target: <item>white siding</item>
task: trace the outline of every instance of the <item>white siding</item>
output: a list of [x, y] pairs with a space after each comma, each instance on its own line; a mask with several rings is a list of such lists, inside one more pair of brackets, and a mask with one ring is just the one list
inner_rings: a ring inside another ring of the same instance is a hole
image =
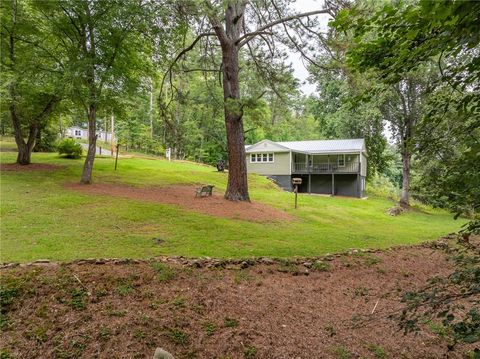
[[[262, 175], [291, 175], [290, 160], [290, 153], [286, 152], [281, 153], [274, 153], [274, 163], [255, 163], [257, 162], [252, 163], [250, 160], [251, 157], [249, 153], [247, 153], [247, 173], [254, 173]], [[259, 152], [260, 153], [267, 152], [265, 151]]]

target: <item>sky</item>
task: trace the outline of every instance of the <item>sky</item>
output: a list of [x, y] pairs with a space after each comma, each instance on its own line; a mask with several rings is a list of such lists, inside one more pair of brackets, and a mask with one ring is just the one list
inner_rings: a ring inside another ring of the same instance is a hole
[[[292, 64], [294, 71], [295, 76], [300, 80], [301, 86], [301, 90], [304, 94], [309, 95], [316, 92], [315, 86], [314, 84], [304, 83], [309, 75], [308, 71], [305, 67], [306, 63], [297, 52], [291, 51], [289, 55], [289, 60]], [[297, 0], [294, 6], [294, 8], [298, 14], [299, 13], [322, 9], [323, 7], [323, 0]], [[329, 16], [321, 14], [323, 15], [318, 15], [322, 25], [326, 30], [328, 26]]]

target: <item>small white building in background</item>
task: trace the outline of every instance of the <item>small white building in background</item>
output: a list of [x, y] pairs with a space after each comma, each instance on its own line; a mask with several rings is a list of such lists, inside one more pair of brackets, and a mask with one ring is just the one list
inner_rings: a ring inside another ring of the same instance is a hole
[[[66, 134], [67, 137], [77, 139], [81, 139], [88, 140], [88, 129], [83, 128], [74, 126], [67, 129]], [[111, 142], [112, 140], [112, 133], [110, 132], [102, 131], [100, 130], [96, 132], [97, 134], [97, 140], [107, 142]]]

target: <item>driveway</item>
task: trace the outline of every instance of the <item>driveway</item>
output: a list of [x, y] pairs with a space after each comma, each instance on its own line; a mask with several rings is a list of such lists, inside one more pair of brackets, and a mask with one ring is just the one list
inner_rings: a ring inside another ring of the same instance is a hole
[[[111, 146], [107, 144], [106, 147], [101, 146], [97, 146], [96, 149], [96, 155], [100, 155], [111, 156], [111, 151], [105, 147], [111, 148], [109, 147]], [[85, 151], [88, 151], [88, 144], [81, 143], [82, 147]], [[101, 148], [101, 152], [100, 150]]]

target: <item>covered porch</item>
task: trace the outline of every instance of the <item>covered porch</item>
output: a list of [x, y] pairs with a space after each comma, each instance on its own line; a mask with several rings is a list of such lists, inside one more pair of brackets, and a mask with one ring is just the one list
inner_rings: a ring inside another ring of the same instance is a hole
[[291, 154], [291, 170], [292, 174], [322, 174], [345, 173], [356, 174], [361, 172], [360, 154], [347, 153], [337, 154], [323, 154], [319, 155], [293, 152]]

